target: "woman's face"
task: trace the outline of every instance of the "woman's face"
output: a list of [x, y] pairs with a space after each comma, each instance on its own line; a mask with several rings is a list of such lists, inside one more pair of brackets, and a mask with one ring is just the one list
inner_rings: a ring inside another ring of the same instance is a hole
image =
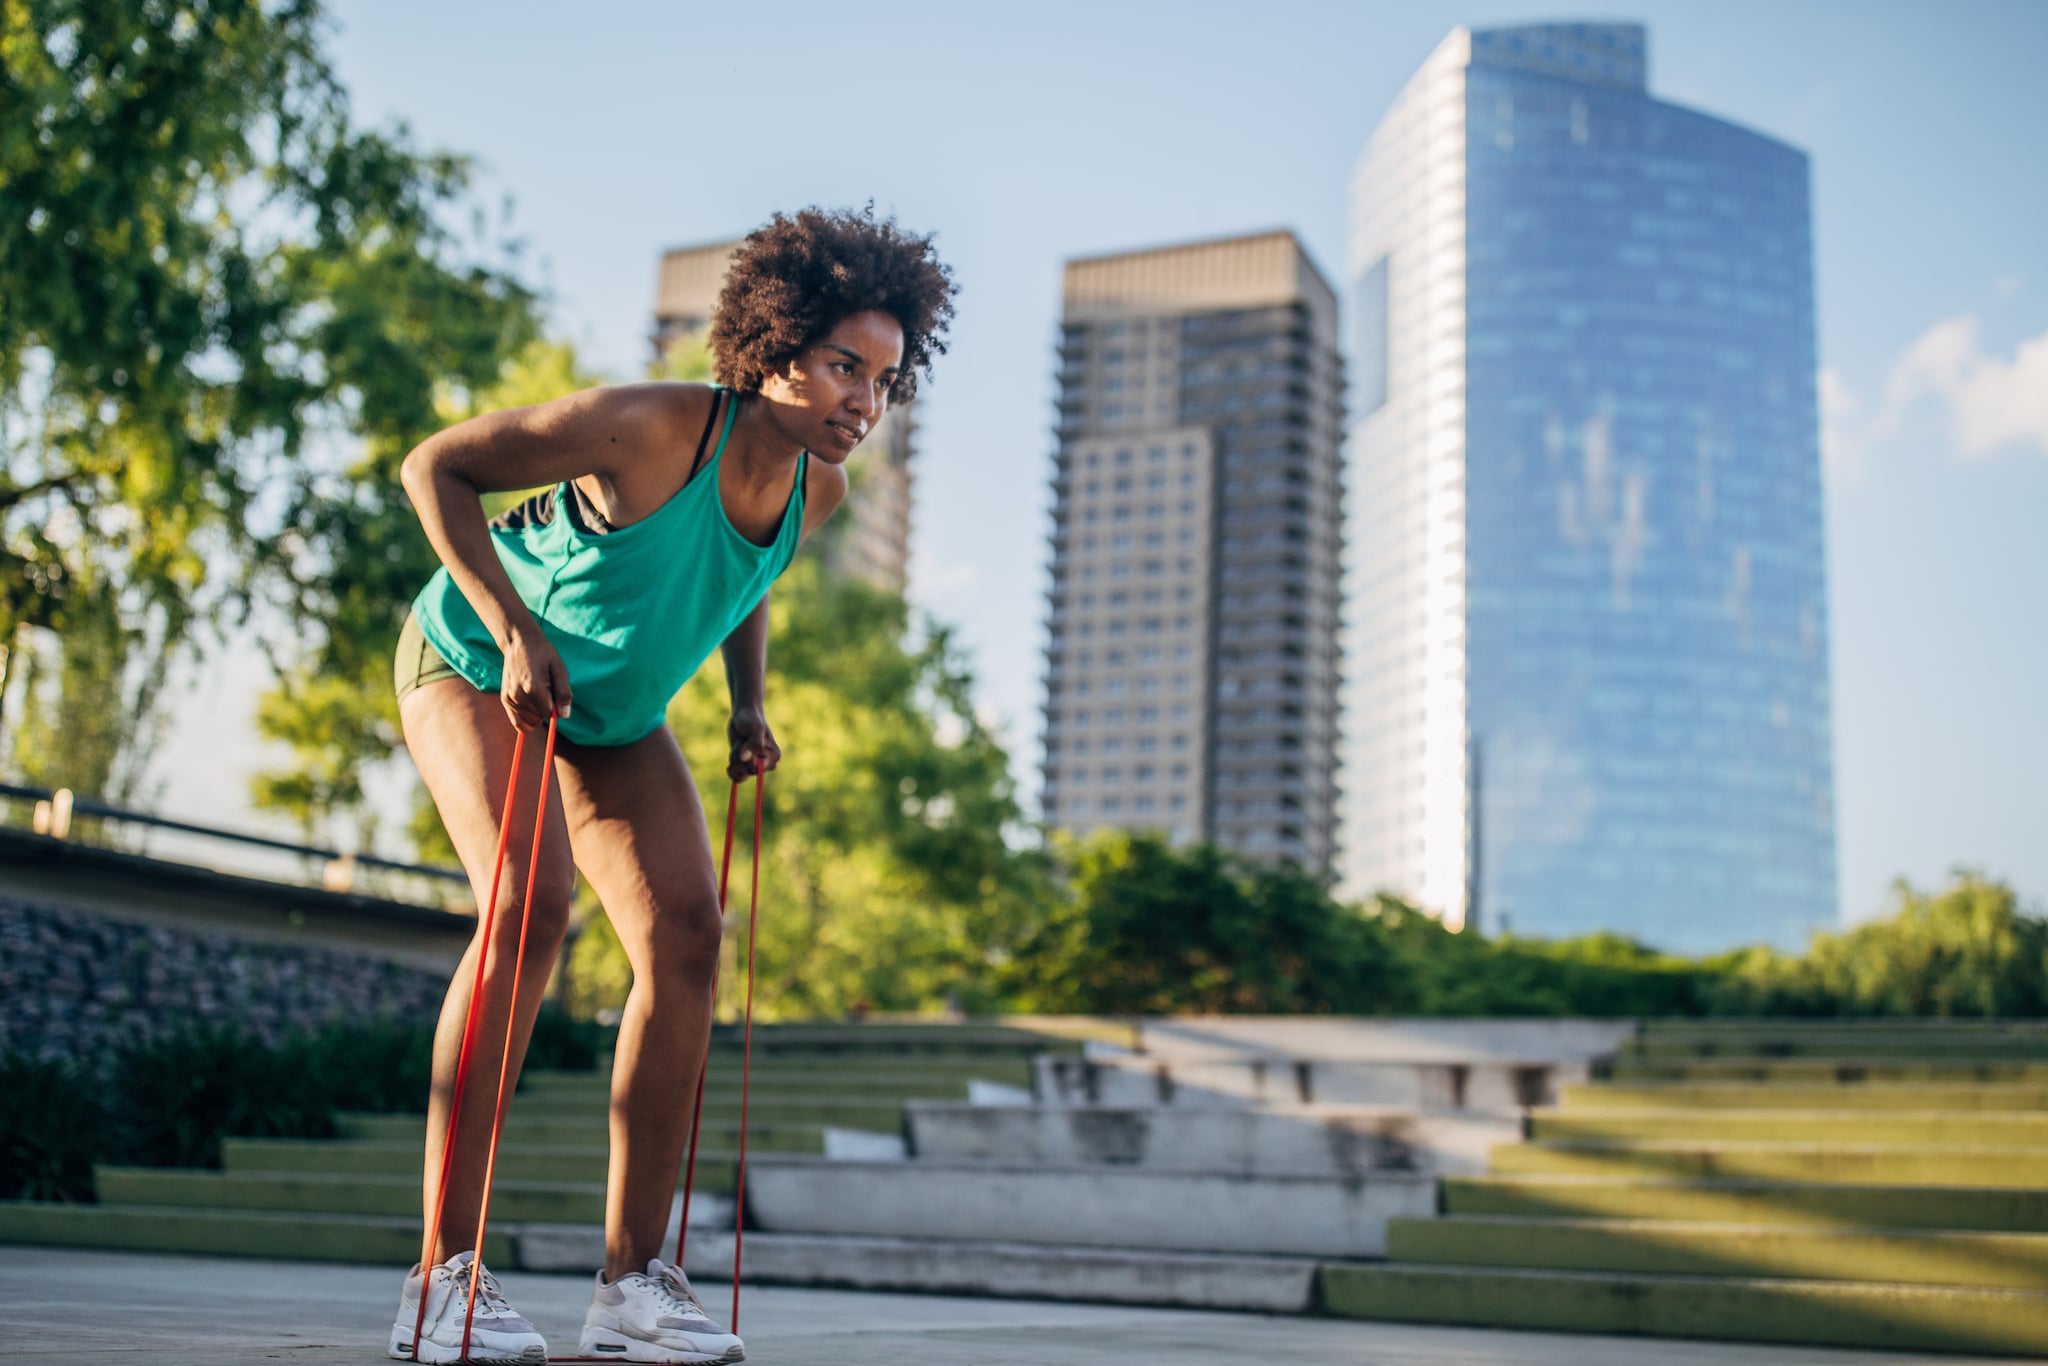
[[869, 310], [843, 319], [823, 338], [804, 349], [762, 383], [761, 394], [774, 405], [778, 426], [813, 454], [835, 465], [843, 462], [886, 411], [888, 393], [900, 373], [904, 340], [902, 327], [890, 313]]

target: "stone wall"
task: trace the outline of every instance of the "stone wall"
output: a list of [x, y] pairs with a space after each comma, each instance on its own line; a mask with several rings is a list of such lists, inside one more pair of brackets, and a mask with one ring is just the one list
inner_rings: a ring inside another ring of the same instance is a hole
[[122, 1042], [196, 1023], [238, 1023], [268, 1041], [337, 1021], [395, 1018], [431, 1024], [448, 984], [445, 976], [375, 958], [327, 949], [253, 944], [218, 933], [191, 932], [29, 904], [0, 896], [0, 1047], [36, 1056], [93, 1060]]

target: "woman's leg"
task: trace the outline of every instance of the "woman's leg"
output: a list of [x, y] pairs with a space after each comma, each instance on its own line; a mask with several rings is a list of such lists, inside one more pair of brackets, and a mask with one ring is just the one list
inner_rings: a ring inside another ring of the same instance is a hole
[[712, 1009], [711, 992], [721, 933], [714, 865], [702, 806], [685, 759], [665, 727], [629, 745], [613, 747], [566, 746], [561, 752], [562, 797], [577, 865], [592, 885], [618, 933], [634, 974], [621, 1022], [612, 1074], [606, 1268], [609, 1279], [644, 1271], [649, 1258], [660, 1256], [689, 1126], [692, 1100], [707, 1046]]
[[[513, 800], [504, 868], [495, 891], [497, 908], [478, 1027], [453, 1146], [447, 1151], [451, 1174], [430, 1260], [437, 1263], [473, 1245], [480, 1208], [519, 939], [533, 848], [533, 828], [545, 747], [545, 731], [528, 734], [517, 796]], [[422, 685], [403, 700], [401, 714], [406, 744], [462, 860], [481, 909], [486, 906], [516, 735], [498, 699], [457, 678]], [[513, 1061], [506, 1084], [514, 1083], [550, 972], [566, 930], [575, 877], [559, 791], [551, 789], [539, 860], [533, 875], [532, 912], [512, 1036]], [[483, 941], [481, 914], [476, 932], [454, 976], [437, 1025], [427, 1123], [423, 1217], [433, 1218], [462, 1038]]]

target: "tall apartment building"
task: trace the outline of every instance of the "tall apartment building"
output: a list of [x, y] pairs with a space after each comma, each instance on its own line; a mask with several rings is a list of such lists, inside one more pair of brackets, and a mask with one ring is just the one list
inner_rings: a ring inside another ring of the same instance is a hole
[[[916, 434], [915, 400], [891, 407], [847, 465], [851, 485], [846, 503], [812, 542], [833, 572], [849, 574], [891, 591], [901, 591], [907, 583], [908, 551], [913, 501], [912, 461]], [[658, 361], [678, 338], [706, 331], [737, 240], [674, 250], [664, 253], [660, 266], [652, 343]]]
[[1595, 23], [1454, 31], [1425, 62], [1374, 130], [1354, 180], [1349, 257], [1357, 365], [1347, 534], [1345, 890], [1406, 894], [1451, 921], [1550, 937], [1612, 929], [1682, 952], [1763, 940], [1789, 946], [1836, 918], [1835, 852], [1808, 162], [1798, 149], [1647, 93], [1647, 34], [1639, 25]]
[[1043, 763], [1045, 817], [1081, 834], [1105, 826], [1160, 831], [1177, 841], [1208, 839], [1251, 856], [1327, 872], [1335, 854], [1337, 659], [1342, 378], [1335, 294], [1289, 231], [1071, 261], [1065, 268]]

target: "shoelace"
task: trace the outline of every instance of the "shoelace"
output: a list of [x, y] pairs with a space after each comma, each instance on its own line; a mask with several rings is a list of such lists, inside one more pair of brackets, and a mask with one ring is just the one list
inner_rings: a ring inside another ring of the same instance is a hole
[[665, 1267], [662, 1274], [654, 1283], [657, 1292], [664, 1302], [664, 1307], [681, 1311], [682, 1316], [699, 1318], [711, 1322], [708, 1314], [688, 1283], [674, 1267]]
[[[478, 1286], [478, 1317], [506, 1318], [515, 1317], [516, 1313], [503, 1294], [501, 1286], [493, 1274], [485, 1269]], [[475, 1262], [460, 1267], [451, 1277], [454, 1294], [459, 1299], [466, 1299]]]

